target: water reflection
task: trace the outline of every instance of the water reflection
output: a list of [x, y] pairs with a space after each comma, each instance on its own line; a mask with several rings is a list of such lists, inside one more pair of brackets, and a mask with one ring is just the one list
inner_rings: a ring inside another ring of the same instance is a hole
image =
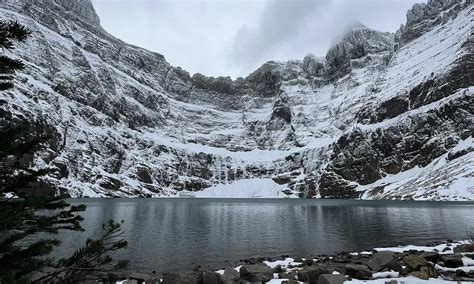
[[191, 268], [196, 264], [207, 264], [215, 268], [223, 267], [226, 261], [234, 263], [240, 259], [258, 255], [265, 256], [278, 256], [282, 254], [307, 256], [312, 255], [333, 253], [339, 251], [353, 251], [397, 243], [424, 243], [451, 238], [458, 239], [465, 238], [468, 231], [474, 229], [474, 203], [422, 203], [387, 201], [291, 200], [211, 200], [189, 199], [185, 200], [165, 199], [156, 200], [146, 199], [88, 199], [84, 200], [72, 200], [71, 203], [84, 203], [89, 207], [84, 214], [85, 220], [83, 224], [88, 233], [69, 233], [61, 235], [63, 243], [58, 256], [66, 255], [74, 247], [85, 240], [88, 234], [100, 234], [101, 224], [109, 219], [124, 220], [125, 237], [129, 242], [129, 248], [125, 251], [118, 252], [117, 257], [123, 257], [131, 260], [134, 268], [164, 272], [169, 270]]

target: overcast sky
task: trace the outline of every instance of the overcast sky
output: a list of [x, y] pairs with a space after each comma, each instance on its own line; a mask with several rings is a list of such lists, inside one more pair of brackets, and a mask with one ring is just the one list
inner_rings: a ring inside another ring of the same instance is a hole
[[358, 21], [371, 28], [383, 31], [396, 31], [406, 18], [406, 11], [415, 3], [427, 0], [92, 0], [101, 19], [102, 26], [110, 33], [126, 42], [163, 54], [172, 65], [181, 66], [192, 74], [197, 72], [212, 76], [230, 76], [234, 78], [246, 75], [268, 60], [278, 60], [301, 59], [310, 52], [318, 56], [324, 56], [333, 39], [341, 33], [352, 23]]

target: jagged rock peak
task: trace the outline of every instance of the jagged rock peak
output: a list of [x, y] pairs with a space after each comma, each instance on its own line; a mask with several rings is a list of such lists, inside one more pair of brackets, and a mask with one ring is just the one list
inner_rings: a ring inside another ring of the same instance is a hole
[[320, 77], [324, 75], [325, 70], [325, 66], [326, 60], [322, 57], [317, 57], [310, 53], [304, 57], [303, 62], [303, 69], [308, 75], [312, 76], [316, 76]]
[[45, 8], [50, 9], [56, 11], [65, 12], [76, 17], [80, 18], [85, 21], [92, 25], [100, 26], [100, 19], [96, 12], [91, 0], [0, 0], [1, 5], [7, 5], [18, 6], [24, 9], [32, 6], [36, 6], [43, 9]]
[[331, 43], [331, 45], [335, 45], [339, 43], [345, 39], [346, 37], [355, 32], [361, 30], [372, 30], [360, 22], [356, 21], [349, 24], [343, 28], [341, 32], [336, 34], [336, 36], [332, 38]]
[[348, 28], [342, 35], [333, 40], [334, 43], [327, 53], [326, 56], [327, 65], [329, 73], [337, 76], [347, 73], [349, 66], [349, 60], [361, 58], [368, 54], [386, 52], [391, 52], [394, 47], [394, 35], [390, 33], [373, 30], [360, 23], [355, 23]]
[[402, 46], [430, 30], [434, 26], [442, 22], [445, 22], [449, 19], [456, 17], [459, 11], [474, 3], [472, 0], [430, 0], [426, 3], [417, 3], [408, 11], [406, 16], [407, 20], [405, 25], [402, 25], [397, 34], [398, 47]]
[[55, 2], [59, 5], [63, 7], [68, 11], [75, 13], [89, 21], [93, 24], [99, 25], [100, 24], [100, 20], [92, 3], [92, 0], [73, 0], [75, 1], [67, 0], [49, 0]]

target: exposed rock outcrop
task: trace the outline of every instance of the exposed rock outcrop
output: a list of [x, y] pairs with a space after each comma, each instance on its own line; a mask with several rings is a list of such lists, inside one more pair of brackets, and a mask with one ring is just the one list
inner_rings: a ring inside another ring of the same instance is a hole
[[[473, 73], [471, 19], [473, 15], [472, 1], [434, 1], [414, 6], [407, 16], [407, 23], [395, 34], [379, 32], [358, 24], [341, 36], [322, 59], [310, 54], [303, 59], [284, 62], [268, 62], [245, 78], [210, 77], [200, 74], [191, 75], [181, 68], [170, 66], [163, 55], [124, 43], [110, 35], [102, 28], [90, 0], [73, 1], [53, 0], [30, 1], [0, 0], [3, 19], [18, 20], [33, 30], [29, 41], [13, 52], [26, 63], [26, 69], [16, 77], [16, 89], [2, 93], [1, 112], [43, 121], [57, 137], [35, 157], [37, 166], [51, 166], [59, 169], [49, 180], [73, 196], [140, 196], [145, 197], [191, 195], [196, 191], [244, 179], [263, 178], [284, 189], [284, 196], [297, 195], [301, 197], [344, 198], [453, 199], [460, 200], [473, 199], [474, 193], [471, 181], [474, 176], [473, 158]], [[24, 129], [34, 129], [33, 119]]]

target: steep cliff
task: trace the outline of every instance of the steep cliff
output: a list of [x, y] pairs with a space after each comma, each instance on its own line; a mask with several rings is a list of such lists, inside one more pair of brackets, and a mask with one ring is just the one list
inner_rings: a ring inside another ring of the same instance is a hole
[[0, 0], [1, 18], [19, 21], [31, 28], [32, 34], [27, 43], [18, 47], [13, 55], [25, 60], [27, 68], [17, 76], [16, 90], [1, 93], [5, 124], [44, 122], [50, 126], [51, 142], [37, 158], [37, 167], [54, 166], [59, 171], [47, 179], [72, 196], [188, 196], [199, 190], [199, 196], [215, 195], [223, 185], [239, 180], [246, 187], [270, 187], [271, 196], [361, 198], [474, 199], [474, 159], [473, 152], [473, 95], [472, 28], [473, 6], [471, 1], [430, 1], [426, 4], [416, 5], [408, 12], [406, 24], [395, 34], [378, 32], [359, 24], [337, 39], [324, 58], [307, 55], [303, 60], [267, 63], [247, 77], [233, 80], [227, 77], [212, 78], [199, 74], [191, 75], [180, 68], [171, 66], [162, 55], [125, 43], [108, 34], [102, 27], [90, 0], [73, 1], [53, 0], [32, 1]]

